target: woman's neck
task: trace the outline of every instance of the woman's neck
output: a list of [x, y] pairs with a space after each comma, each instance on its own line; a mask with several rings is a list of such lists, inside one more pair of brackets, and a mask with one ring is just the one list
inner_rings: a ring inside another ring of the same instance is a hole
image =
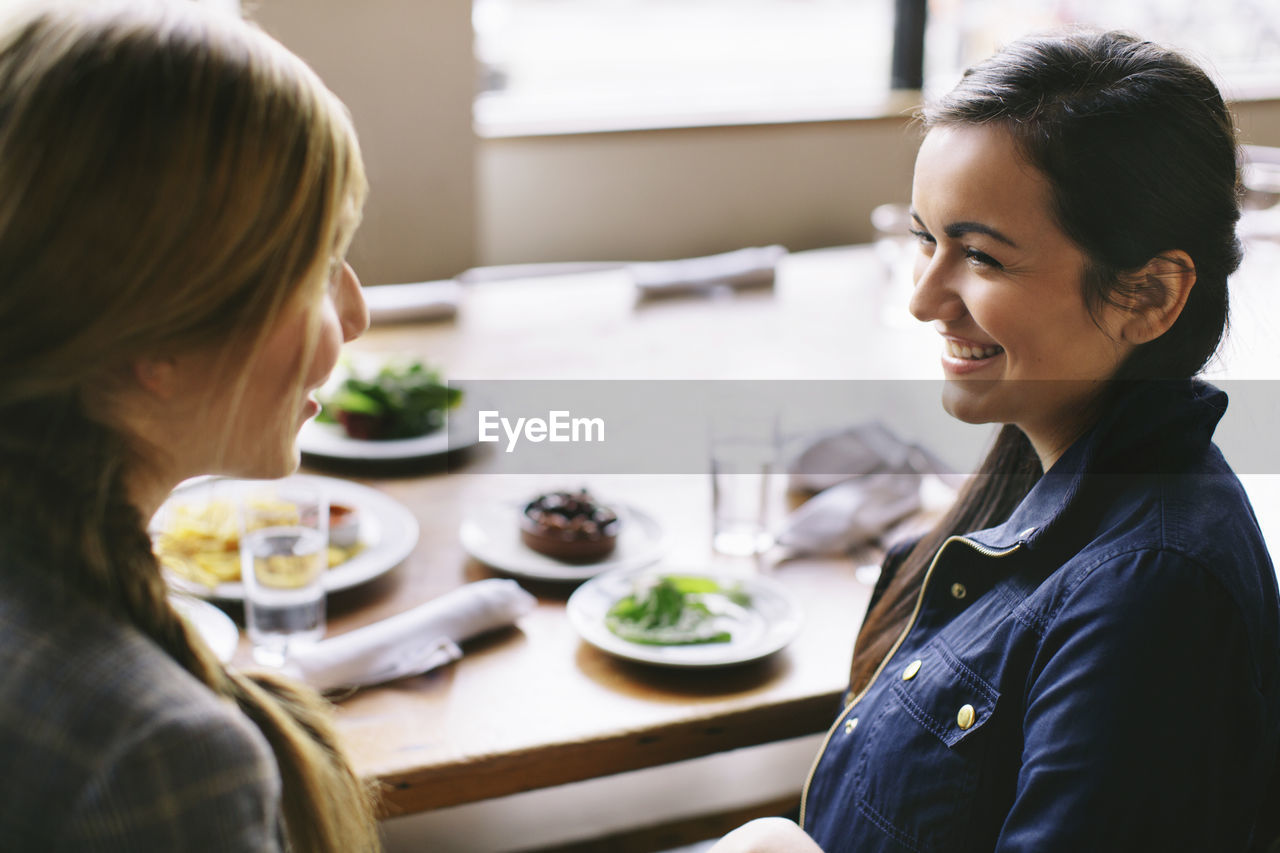
[[128, 501], [137, 511], [145, 523], [150, 520], [171, 492], [184, 478], [176, 474], [163, 474], [149, 466], [135, 466], [125, 477], [125, 488]]
[[1100, 391], [1080, 401], [1073, 413], [1059, 413], [1045, 422], [1033, 424], [1017, 424], [1027, 437], [1041, 464], [1042, 471], [1048, 472], [1069, 448], [1096, 424], [1110, 401], [1114, 400], [1111, 387], [1103, 387]]

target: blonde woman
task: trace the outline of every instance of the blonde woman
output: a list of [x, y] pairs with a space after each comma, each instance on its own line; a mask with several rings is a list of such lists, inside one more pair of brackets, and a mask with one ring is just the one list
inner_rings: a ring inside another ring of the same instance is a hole
[[267, 478], [287, 475], [297, 466], [296, 432], [317, 407], [309, 395], [329, 374], [341, 343], [362, 333], [368, 318], [355, 275], [343, 258], [361, 209], [366, 184], [356, 140], [344, 108], [303, 63], [267, 36], [240, 21], [186, 2], [142, 3], [136, 1], [11, 11], [0, 24], [0, 635], [0, 843], [8, 850], [364, 850], [378, 846], [370, 795], [339, 751], [320, 698], [295, 684], [225, 670], [172, 610], [143, 525], [172, 486], [201, 472]]

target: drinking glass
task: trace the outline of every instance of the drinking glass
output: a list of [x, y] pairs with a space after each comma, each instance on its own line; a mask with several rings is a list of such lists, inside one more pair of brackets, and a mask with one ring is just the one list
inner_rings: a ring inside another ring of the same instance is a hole
[[915, 240], [910, 231], [915, 227], [908, 204], [887, 203], [875, 207], [871, 214], [875, 252], [883, 267], [884, 286], [878, 291], [879, 305], [879, 322], [890, 327], [915, 327], [919, 324], [910, 315], [907, 308], [914, 286], [912, 267], [916, 252]]
[[777, 469], [779, 462], [779, 438], [776, 418], [756, 417], [713, 422], [710, 437], [710, 461], [712, 496], [712, 548], [719, 554], [737, 557], [754, 557], [768, 551], [774, 543], [776, 514], [776, 485], [780, 480]]
[[286, 480], [246, 489], [240, 496], [242, 582], [245, 590], [245, 621], [255, 660], [264, 665], [278, 667], [284, 663], [292, 645], [317, 642], [325, 633], [325, 591], [322, 580], [328, 564], [328, 502], [321, 488], [304, 482]]

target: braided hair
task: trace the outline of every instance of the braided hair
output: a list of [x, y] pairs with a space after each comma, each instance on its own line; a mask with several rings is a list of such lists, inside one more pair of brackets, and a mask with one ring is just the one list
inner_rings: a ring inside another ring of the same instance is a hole
[[354, 851], [378, 848], [372, 791], [351, 769], [337, 742], [326, 703], [309, 688], [269, 674], [247, 675], [225, 668], [171, 607], [141, 511], [131, 499], [130, 482], [155, 453], [112, 418], [111, 398], [131, 360], [175, 346], [217, 346], [238, 354], [223, 361], [234, 384], [280, 315], [305, 289], [325, 280], [335, 246], [345, 247], [366, 187], [355, 135], [343, 107], [300, 60], [250, 24], [192, 3], [133, 2], [49, 6], [10, 14], [0, 25], [0, 342], [0, 529], [6, 545], [34, 554], [65, 595], [81, 596], [142, 632], [212, 692], [235, 703], [261, 730], [275, 755], [282, 781], [284, 828], [293, 850]]

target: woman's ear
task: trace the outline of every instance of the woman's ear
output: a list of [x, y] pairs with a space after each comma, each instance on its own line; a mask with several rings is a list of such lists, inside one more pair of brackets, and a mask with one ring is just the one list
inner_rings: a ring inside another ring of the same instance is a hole
[[176, 359], [167, 357], [139, 357], [131, 363], [132, 377], [143, 390], [162, 399], [172, 399], [178, 387]]
[[1124, 341], [1136, 345], [1144, 344], [1159, 337], [1167, 331], [1180, 316], [1196, 280], [1195, 263], [1185, 251], [1173, 250], [1154, 257], [1137, 270], [1121, 277], [1122, 289], [1116, 300], [1127, 312], [1121, 324], [1121, 335]]

